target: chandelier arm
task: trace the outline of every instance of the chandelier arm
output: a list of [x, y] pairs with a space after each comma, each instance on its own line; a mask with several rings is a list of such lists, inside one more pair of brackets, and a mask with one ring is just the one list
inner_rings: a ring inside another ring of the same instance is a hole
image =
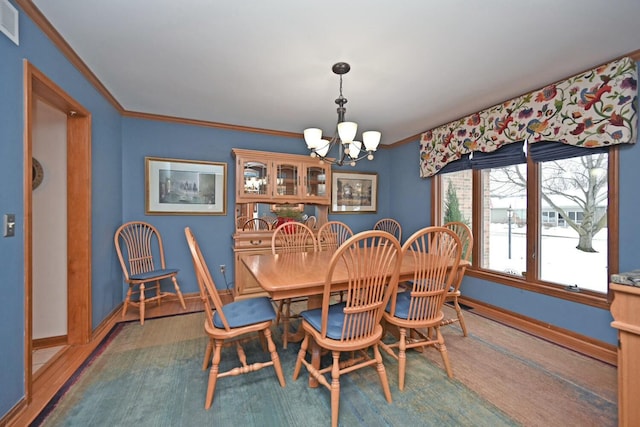
[[[344, 151], [342, 142], [336, 132], [336, 133], [331, 140], [327, 141], [328, 148], [327, 151], [327, 155], [323, 156], [317, 153], [316, 149], [312, 150], [321, 161], [331, 164], [334, 164], [338, 166], [342, 166], [345, 162], [347, 155]], [[328, 155], [336, 145], [338, 145], [339, 153], [338, 157], [331, 160], [329, 160]]]
[[[350, 65], [344, 62], [338, 62], [332, 67], [332, 71], [339, 76], [339, 95], [335, 102], [338, 106], [337, 110], [338, 118], [335, 132], [333, 136], [326, 144], [320, 147], [316, 146], [320, 141], [312, 139], [307, 142], [313, 156], [319, 158], [321, 162], [325, 162], [339, 166], [342, 166], [347, 163], [351, 164], [367, 158], [373, 160], [373, 151], [363, 150], [365, 144], [361, 144], [360, 152], [363, 153], [354, 159], [347, 154], [349, 147], [342, 142], [338, 129], [338, 125], [345, 122], [346, 106], [347, 100], [342, 94], [343, 82], [342, 76], [350, 71]], [[338, 156], [330, 160], [327, 157], [335, 145], [338, 145]], [[353, 124], [353, 137], [349, 134], [350, 138], [354, 139], [357, 125]], [[320, 148], [324, 155], [317, 153]], [[308, 137], [305, 130], [305, 138]]]
[[369, 155], [373, 155], [374, 152], [372, 151], [364, 151], [364, 153], [355, 159], [350, 159], [348, 160], [357, 162], [366, 158], [368, 158]]

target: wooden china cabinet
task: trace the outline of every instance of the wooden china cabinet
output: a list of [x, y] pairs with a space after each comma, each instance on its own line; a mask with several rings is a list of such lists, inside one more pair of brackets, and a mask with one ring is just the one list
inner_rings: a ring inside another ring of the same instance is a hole
[[[309, 156], [239, 149], [233, 148], [232, 152], [236, 165], [236, 178], [235, 182], [236, 208], [234, 212], [244, 214], [254, 211], [254, 207], [261, 205], [286, 205], [314, 207], [314, 213], [317, 219], [317, 228], [328, 221], [328, 208], [331, 202], [331, 172], [330, 163], [322, 163], [317, 159]], [[235, 230], [233, 236], [235, 291], [236, 300], [261, 294], [262, 290], [244, 266], [241, 259], [242, 256], [265, 253], [271, 253], [271, 242], [272, 230], [249, 231]]]

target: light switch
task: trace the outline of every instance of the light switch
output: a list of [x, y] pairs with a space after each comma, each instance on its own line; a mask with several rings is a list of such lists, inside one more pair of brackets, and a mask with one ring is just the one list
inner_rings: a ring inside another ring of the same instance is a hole
[[5, 214], [4, 217], [4, 228], [3, 226], [4, 233], [4, 237], [11, 237], [15, 236], [15, 214]]

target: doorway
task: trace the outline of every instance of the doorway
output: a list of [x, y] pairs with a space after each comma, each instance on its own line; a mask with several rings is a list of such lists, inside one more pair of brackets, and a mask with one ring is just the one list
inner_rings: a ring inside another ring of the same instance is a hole
[[89, 112], [25, 59], [24, 63], [25, 83], [24, 181], [25, 291], [25, 386], [27, 401], [30, 402], [32, 393], [33, 312], [34, 308], [33, 299], [33, 254], [34, 242], [42, 236], [34, 235], [33, 222], [33, 181], [42, 174], [37, 165], [34, 170], [33, 153], [33, 137], [37, 102], [43, 102], [53, 109], [63, 113], [66, 120], [66, 238], [67, 245], [66, 268], [66, 336], [60, 338], [66, 345], [83, 344], [89, 342], [91, 335], [91, 159], [91, 117]]

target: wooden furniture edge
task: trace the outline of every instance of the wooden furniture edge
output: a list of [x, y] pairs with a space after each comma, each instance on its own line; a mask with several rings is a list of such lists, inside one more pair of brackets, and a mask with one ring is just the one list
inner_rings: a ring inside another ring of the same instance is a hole
[[459, 301], [460, 303], [473, 308], [473, 312], [487, 318], [504, 324], [537, 337], [609, 364], [613, 366], [617, 366], [617, 348], [607, 343], [561, 328], [500, 308], [484, 303], [485, 302], [462, 296]]

